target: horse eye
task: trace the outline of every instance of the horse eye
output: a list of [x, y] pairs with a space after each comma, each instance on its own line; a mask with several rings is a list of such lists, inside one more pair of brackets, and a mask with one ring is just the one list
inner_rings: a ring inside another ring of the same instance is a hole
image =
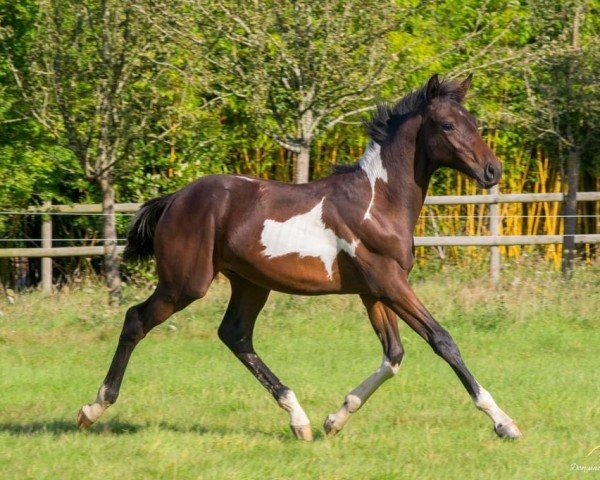
[[445, 131], [452, 131], [454, 128], [453, 124], [449, 123], [443, 123], [442, 125], [442, 129]]

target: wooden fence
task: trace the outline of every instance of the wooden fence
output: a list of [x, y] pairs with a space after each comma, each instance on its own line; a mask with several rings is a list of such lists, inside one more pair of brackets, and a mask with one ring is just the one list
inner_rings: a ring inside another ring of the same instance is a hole
[[[499, 278], [500, 264], [499, 246], [514, 245], [530, 245], [563, 244], [564, 235], [532, 235], [506, 236], [498, 235], [502, 219], [497, 205], [508, 203], [563, 202], [565, 196], [561, 193], [524, 194], [499, 194], [495, 186], [487, 195], [433, 196], [426, 198], [425, 205], [447, 205], [486, 204], [490, 205], [489, 225], [491, 236], [441, 236], [415, 237], [415, 246], [429, 246], [433, 247], [450, 246], [482, 246], [491, 247], [490, 262], [491, 276], [494, 281]], [[47, 292], [51, 291], [52, 283], [52, 270], [51, 257], [86, 256], [103, 255], [104, 246], [52, 247], [52, 214], [102, 214], [101, 204], [57, 205], [46, 204], [41, 207], [30, 207], [27, 212], [19, 213], [45, 214], [41, 230], [42, 248], [0, 248], [0, 257], [42, 257], [42, 289]], [[600, 243], [600, 234], [575, 234], [575, 243], [580, 244]], [[115, 213], [132, 213], [138, 210], [142, 204], [136, 203], [115, 204]], [[578, 192], [577, 202], [600, 201], [600, 192]], [[124, 246], [117, 246], [118, 251], [122, 252]]]

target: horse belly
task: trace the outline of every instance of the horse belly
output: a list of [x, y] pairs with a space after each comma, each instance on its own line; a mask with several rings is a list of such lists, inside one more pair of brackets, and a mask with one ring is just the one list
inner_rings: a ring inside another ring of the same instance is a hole
[[256, 251], [251, 255], [244, 255], [228, 262], [224, 270], [234, 271], [252, 282], [273, 290], [295, 294], [314, 295], [334, 293], [361, 293], [365, 290], [360, 274], [350, 259], [343, 253], [332, 263], [330, 275], [320, 258], [316, 257], [302, 256], [296, 253], [292, 253], [273, 258], [265, 256]]

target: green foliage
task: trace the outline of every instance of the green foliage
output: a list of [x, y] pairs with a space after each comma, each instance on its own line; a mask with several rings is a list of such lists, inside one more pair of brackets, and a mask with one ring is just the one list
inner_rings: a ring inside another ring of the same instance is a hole
[[562, 161], [568, 149], [581, 150], [584, 168], [597, 175], [599, 149], [598, 134], [600, 127], [600, 98], [598, 94], [597, 81], [600, 70], [600, 51], [598, 37], [600, 24], [598, 20], [599, 6], [593, 2], [568, 0], [561, 2], [541, 2], [545, 8], [540, 9], [540, 14], [532, 19], [532, 24], [538, 31], [540, 38], [546, 44], [541, 53], [523, 66], [523, 89], [532, 108], [525, 112], [521, 125], [537, 135], [537, 140], [553, 153], [556, 159]]
[[[138, 2], [51, 0], [0, 0], [0, 208], [10, 210], [52, 199], [55, 203], [100, 202], [99, 187], [85, 179], [90, 173], [74, 145], [86, 143], [92, 159], [99, 150], [100, 136], [88, 134], [99, 128], [98, 91], [116, 78], [97, 46], [102, 5], [108, 5], [117, 20], [131, 14], [131, 37], [114, 34], [114, 50], [131, 56], [131, 78], [117, 100], [120, 113], [108, 131], [128, 133], [115, 148], [118, 161], [112, 174], [118, 201], [142, 201], [179, 188], [198, 177], [214, 173], [243, 173], [290, 181], [295, 155], [282, 150], [281, 144], [299, 143], [302, 117], [309, 105], [315, 122], [310, 133], [311, 179], [328, 175], [332, 164], [356, 162], [367, 141], [357, 116], [342, 116], [373, 104], [376, 98], [396, 99], [437, 72], [445, 76], [476, 74], [467, 107], [481, 120], [482, 133], [503, 160], [506, 184], [512, 185], [525, 176], [533, 181], [538, 172], [536, 151], [540, 149], [561, 165], [567, 140], [581, 145], [584, 171], [593, 181], [600, 173], [598, 74], [599, 70], [598, 3], [586, 0], [545, 1], [507, 0], [453, 2], [449, 0], [383, 2], [379, 1], [273, 2], [165, 2], [154, 0]], [[63, 69], [62, 84], [79, 140], [70, 138], [48, 78], [59, 64]], [[97, 220], [74, 219], [59, 226], [60, 235], [71, 238], [97, 235]], [[575, 9], [584, 8], [579, 51], [570, 48]], [[457, 178], [449, 171], [435, 175], [431, 191], [444, 194]], [[64, 44], [59, 57], [57, 26], [48, 20], [60, 10], [61, 30], [76, 40]], [[0, 216], [1, 235], [22, 227]], [[46, 113], [44, 125], [34, 113]], [[118, 231], [123, 235], [127, 222], [123, 219]]]
[[[373, 69], [380, 71], [379, 86], [331, 110], [332, 116], [374, 103], [373, 96], [396, 98], [422, 83], [431, 73], [461, 74], [475, 71], [475, 86], [468, 102], [487, 132], [498, 132], [495, 148], [505, 159], [506, 175], [519, 174], [510, 170], [511, 157], [543, 140], [549, 148], [555, 145], [554, 138], [541, 139], [538, 125], [546, 121], [533, 97], [549, 93], [550, 86], [556, 90], [548, 99], [561, 98], [560, 85], [565, 72], [548, 67], [549, 63], [559, 68], [567, 57], [570, 2], [453, 2], [440, 0], [422, 5], [411, 1], [400, 1], [396, 10], [381, 6], [381, 2], [363, 2], [353, 6], [344, 1], [315, 4], [260, 2], [259, 7], [209, 2], [198, 7], [162, 3], [161, 15], [149, 15], [151, 4], [139, 3], [135, 11], [137, 26], [154, 46], [141, 59], [132, 88], [135, 109], [149, 113], [147, 123], [151, 128], [133, 141], [115, 177], [120, 201], [141, 200], [180, 187], [196, 177], [210, 173], [246, 172], [261, 176], [288, 178], [280, 162], [278, 145], [265, 134], [279, 130], [273, 113], [279, 110], [285, 130], [296, 136], [299, 106], [317, 86], [316, 112], [334, 100], [336, 89], [358, 88]], [[69, 143], [60, 133], [53, 137], [28, 118], [27, 105], [16, 87], [5, 57], [0, 57], [0, 119], [3, 123], [3, 174], [26, 164], [27, 182], [9, 182], [1, 193], [8, 199], [22, 199], [37, 191], [60, 202], [66, 196], [77, 202], [81, 196], [50, 189], [43, 173], [50, 164], [47, 144], [54, 147], [52, 157], [66, 160], [67, 154], [57, 155], [56, 145]], [[65, 18], [63, 28], [68, 30], [81, 21], [84, 34], [63, 59], [72, 83], [78, 125], [84, 132], [91, 124], [95, 83], [104, 78], [93, 42], [95, 3], [89, 3], [89, 18], [79, 14], [75, 3], [58, 2]], [[39, 1], [0, 2], [2, 43], [17, 68], [26, 73], [36, 64], [29, 61], [37, 55], [38, 69], [27, 77], [34, 83], [42, 70], [44, 51], [33, 52], [38, 43], [51, 53], [53, 42], [44, 28], [37, 28]], [[333, 155], [319, 156], [320, 150], [336, 150], [335, 161], [353, 162], [365, 140], [360, 125], [337, 124], [331, 132], [323, 132], [312, 148], [313, 176], [326, 175]], [[582, 32], [581, 76], [594, 79], [598, 25], [595, 3], [586, 2], [588, 10]], [[598, 103], [596, 89], [582, 85], [573, 101], [577, 110], [569, 114], [585, 120], [581, 127], [595, 132], [596, 121], [584, 113]], [[211, 56], [199, 56], [201, 50], [182, 40], [183, 31], [165, 36], [163, 20], [186, 20], [185, 25], [196, 25], [191, 32], [199, 44], [218, 37], [218, 42], [209, 43]], [[595, 174], [598, 162], [595, 148], [589, 147], [586, 159], [587, 170]], [[384, 42], [366, 44], [359, 40], [370, 31], [375, 35], [384, 32]], [[65, 169], [81, 176], [70, 159]], [[54, 175], [64, 187], [63, 173], [59, 168]], [[244, 160], [244, 152], [261, 151]], [[301, 69], [302, 78], [294, 74], [294, 65]]]

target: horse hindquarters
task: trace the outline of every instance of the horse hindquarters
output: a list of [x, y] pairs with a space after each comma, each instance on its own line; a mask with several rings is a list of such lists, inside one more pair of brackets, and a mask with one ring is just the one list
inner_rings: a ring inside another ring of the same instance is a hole
[[218, 273], [220, 260], [215, 251], [218, 227], [222, 223], [224, 199], [218, 199], [221, 207], [217, 208], [217, 202], [208, 192], [203, 202], [183, 191], [177, 194], [161, 218], [157, 226], [154, 241], [154, 248], [157, 272], [160, 280], [174, 297], [194, 300], [204, 297], [214, 277]]
[[82, 429], [87, 428], [97, 421], [107, 408], [116, 402], [127, 365], [134, 348], [147, 334], [153, 328], [163, 322], [174, 313], [184, 308], [194, 300], [204, 296], [215, 274], [213, 254], [214, 248], [214, 220], [211, 215], [186, 217], [190, 212], [186, 204], [178, 199], [176, 194], [174, 198], [166, 197], [147, 202], [136, 217], [128, 235], [128, 248], [125, 252], [129, 258], [143, 259], [155, 253], [159, 282], [157, 288], [146, 301], [129, 309], [127, 312], [117, 348], [107, 374], [99, 390], [95, 401], [82, 407], [77, 418], [77, 424]]

